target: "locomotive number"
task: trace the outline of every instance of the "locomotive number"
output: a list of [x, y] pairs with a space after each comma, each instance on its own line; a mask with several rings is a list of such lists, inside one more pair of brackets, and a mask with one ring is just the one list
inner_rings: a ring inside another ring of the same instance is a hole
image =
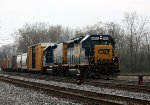
[[107, 37], [103, 37], [103, 40], [109, 40], [109, 38]]
[[108, 54], [109, 53], [109, 49], [99, 49], [98, 52], [100, 54]]
[[99, 37], [91, 37], [91, 40], [99, 40]]

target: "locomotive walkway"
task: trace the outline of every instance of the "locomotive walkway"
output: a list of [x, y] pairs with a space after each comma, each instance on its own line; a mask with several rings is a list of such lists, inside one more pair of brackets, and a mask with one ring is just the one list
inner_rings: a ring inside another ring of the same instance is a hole
[[7, 75], [0, 75], [0, 80], [6, 82], [22, 87], [29, 88], [38, 91], [42, 91], [46, 94], [63, 98], [65, 98], [73, 100], [77, 102], [82, 102], [84, 104], [90, 104], [88, 105], [95, 104], [109, 105], [113, 105], [132, 104], [143, 104], [148, 105], [150, 102], [150, 101], [146, 100], [138, 99], [127, 97], [113, 95], [107, 94], [98, 93], [94, 92], [81, 90], [69, 88], [62, 87], [51, 85], [39, 83], [37, 82], [29, 81], [26, 79], [20, 79], [12, 78], [11, 76]]

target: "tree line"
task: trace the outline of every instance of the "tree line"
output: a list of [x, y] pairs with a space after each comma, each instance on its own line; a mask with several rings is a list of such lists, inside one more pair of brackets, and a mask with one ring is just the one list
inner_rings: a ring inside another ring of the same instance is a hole
[[87, 34], [110, 34], [113, 38], [115, 40], [116, 46], [116, 54], [119, 58], [120, 62], [120, 68], [122, 73], [150, 73], [150, 38], [149, 23], [149, 19], [145, 17], [140, 16], [135, 12], [131, 12], [133, 13], [124, 13], [124, 18], [123, 16], [122, 24], [120, 24], [113, 22], [97, 22], [96, 24], [92, 25], [88, 25], [84, 27], [80, 28], [73, 29], [69, 27], [64, 27], [60, 25], [51, 25], [47, 23], [37, 23], [31, 24], [27, 23], [22, 27], [12, 34], [15, 40], [14, 44], [9, 45], [5, 45], [0, 48], [0, 59], [4, 56], [10, 56], [14, 54], [26, 52], [28, 47], [32, 45], [34, 45], [38, 43], [42, 43], [57, 42], [62, 42], [67, 41], [75, 37], [84, 36]]

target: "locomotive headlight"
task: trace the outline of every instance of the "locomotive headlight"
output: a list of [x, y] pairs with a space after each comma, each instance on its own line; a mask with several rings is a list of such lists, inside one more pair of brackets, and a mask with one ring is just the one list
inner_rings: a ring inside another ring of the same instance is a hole
[[97, 60], [98, 65], [99, 64], [101, 63], [101, 59], [99, 57]]
[[112, 59], [113, 63], [115, 63], [116, 59], [114, 56]]
[[113, 63], [118, 63], [118, 58], [117, 57], [113, 57], [112, 59]]
[[113, 56], [112, 60], [114, 61], [115, 59]]

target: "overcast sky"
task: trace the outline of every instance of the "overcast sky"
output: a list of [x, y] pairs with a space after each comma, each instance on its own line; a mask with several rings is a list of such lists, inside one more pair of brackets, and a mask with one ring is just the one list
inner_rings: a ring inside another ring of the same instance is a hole
[[108, 22], [113, 21], [119, 23], [121, 22], [123, 18], [124, 12], [135, 12], [135, 11], [139, 14], [143, 16], [150, 17], [150, 0], [0, 0], [0, 44], [1, 46], [3, 42], [4, 44], [12, 42], [11, 33], [15, 32], [16, 30], [20, 28], [26, 23], [44, 22], [48, 22], [49, 24], [67, 26], [74, 28], [77, 27], [82, 27], [89, 24], [90, 25], [100, 21], [104, 22]]

